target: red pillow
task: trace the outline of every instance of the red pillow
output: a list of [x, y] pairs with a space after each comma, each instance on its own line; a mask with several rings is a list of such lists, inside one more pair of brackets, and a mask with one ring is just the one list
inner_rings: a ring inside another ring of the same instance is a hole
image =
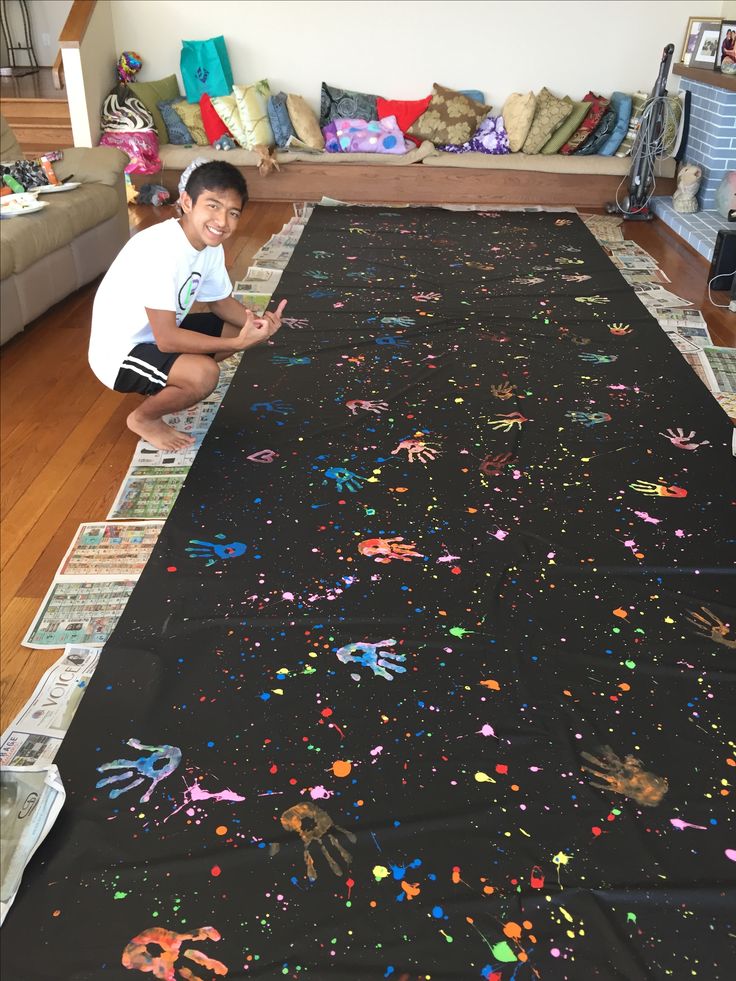
[[406, 133], [413, 124], [427, 109], [432, 98], [431, 94], [423, 99], [411, 101], [397, 100], [388, 100], [378, 97], [376, 102], [379, 121], [389, 116], [395, 116], [399, 127], [404, 134], [406, 139], [419, 146], [420, 141]]
[[204, 129], [210, 144], [214, 144], [222, 135], [232, 135], [229, 129], [217, 113], [208, 94], [204, 93], [200, 98], [199, 103]]
[[601, 121], [609, 105], [609, 100], [590, 91], [583, 97], [583, 101], [592, 103], [592, 107], [580, 126], [560, 150], [560, 154], [569, 155], [579, 149], [586, 140], [593, 132]]

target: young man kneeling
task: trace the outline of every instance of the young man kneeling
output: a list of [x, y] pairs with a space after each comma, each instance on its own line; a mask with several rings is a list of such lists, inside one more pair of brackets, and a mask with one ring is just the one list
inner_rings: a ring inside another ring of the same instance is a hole
[[[101, 282], [94, 301], [89, 352], [90, 366], [102, 383], [116, 391], [149, 396], [127, 417], [128, 428], [161, 450], [176, 450], [193, 443], [193, 437], [176, 431], [162, 420], [164, 416], [186, 408], [207, 397], [218, 384], [219, 370], [216, 362], [270, 338], [279, 330], [285, 299], [276, 310], [258, 318], [231, 297], [232, 287], [225, 265], [223, 242], [234, 232], [248, 196], [245, 181], [237, 168], [225, 162], [210, 161], [194, 169], [179, 199], [183, 217], [162, 222], [136, 234], [120, 252]], [[209, 303], [211, 313], [188, 314], [195, 300]]]

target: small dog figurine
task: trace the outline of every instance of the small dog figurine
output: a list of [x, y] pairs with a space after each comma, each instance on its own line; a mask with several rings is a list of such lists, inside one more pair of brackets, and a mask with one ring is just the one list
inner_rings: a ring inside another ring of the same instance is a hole
[[699, 207], [696, 195], [699, 189], [702, 176], [702, 170], [698, 165], [686, 164], [680, 168], [677, 178], [677, 188], [673, 196], [673, 209], [679, 213], [693, 213], [698, 211]]
[[260, 174], [265, 177], [273, 171], [280, 172], [280, 166], [274, 154], [270, 148], [263, 144], [259, 144], [254, 147], [254, 151], [258, 154], [259, 159], [257, 167]]

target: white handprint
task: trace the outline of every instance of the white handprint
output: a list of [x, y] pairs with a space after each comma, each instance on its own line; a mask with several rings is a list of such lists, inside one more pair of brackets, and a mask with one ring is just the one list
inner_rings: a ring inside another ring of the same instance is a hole
[[681, 427], [674, 430], [671, 426], [666, 433], [658, 433], [662, 436], [669, 440], [673, 446], [680, 449], [692, 451], [696, 451], [701, 446], [710, 445], [710, 441], [706, 440], [699, 442], [692, 442], [695, 436], [695, 431], [691, 431], [686, 435]]

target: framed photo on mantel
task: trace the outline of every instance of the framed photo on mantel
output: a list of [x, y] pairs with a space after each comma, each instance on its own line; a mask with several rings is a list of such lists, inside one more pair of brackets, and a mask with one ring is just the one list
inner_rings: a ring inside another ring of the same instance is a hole
[[715, 66], [716, 69], [724, 74], [736, 74], [736, 21], [730, 20], [724, 20], [721, 25], [717, 56]]
[[[710, 70], [714, 70], [719, 50], [719, 42], [722, 20], [718, 18], [697, 20], [692, 22], [693, 31], [687, 39], [686, 47], [692, 47], [688, 63], [689, 67]], [[699, 24], [699, 29], [693, 44], [693, 36], [696, 24]]]
[[720, 25], [721, 21], [717, 18], [691, 17], [688, 22], [680, 60], [683, 65], [690, 66], [692, 58], [697, 49], [700, 32], [702, 27], [706, 25], [713, 25], [712, 29], [720, 29]]

